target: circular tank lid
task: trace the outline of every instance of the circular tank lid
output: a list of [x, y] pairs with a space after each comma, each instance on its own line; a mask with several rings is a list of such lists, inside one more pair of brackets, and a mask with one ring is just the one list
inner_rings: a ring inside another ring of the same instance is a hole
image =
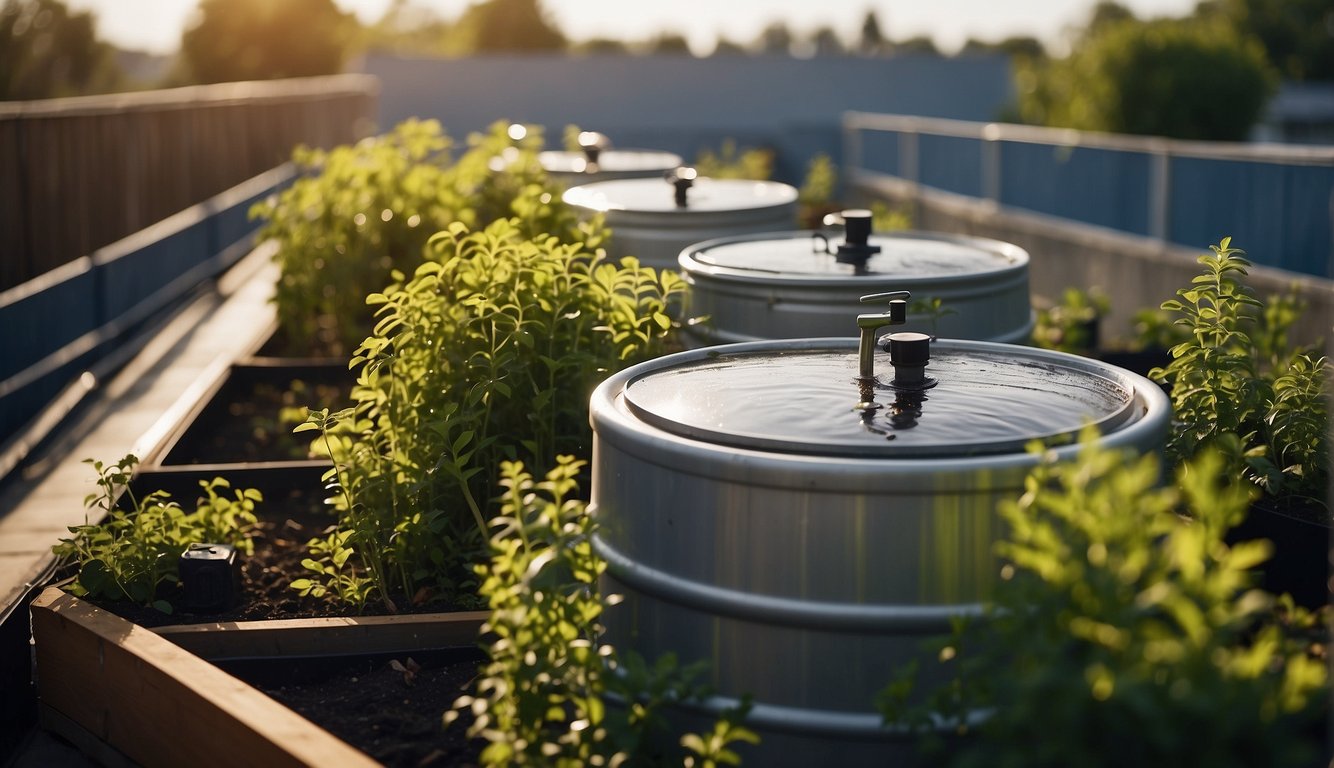
[[565, 192], [563, 198], [568, 204], [596, 211], [613, 213], [618, 211], [660, 214], [703, 213], [773, 209], [794, 205], [797, 199], [797, 190], [792, 186], [777, 182], [698, 177], [687, 191], [687, 207], [676, 206], [674, 186], [660, 177], [602, 181], [573, 187]]
[[792, 232], [730, 237], [701, 243], [683, 256], [683, 265], [688, 271], [697, 266], [740, 276], [811, 278], [920, 278], [977, 275], [1005, 271], [1026, 265], [1027, 257], [1023, 250], [1005, 243], [977, 238], [909, 232], [870, 236], [869, 244], [879, 249], [866, 260], [864, 270], [856, 270], [852, 264], [838, 262], [835, 255], [840, 241], [838, 235], [823, 237], [811, 232]]
[[[681, 165], [682, 159], [677, 155], [666, 151], [631, 149], [604, 149], [599, 156], [596, 167], [597, 171], [608, 173], [625, 173], [640, 172], [645, 173], [664, 172]], [[586, 156], [584, 152], [550, 150], [539, 153], [539, 160], [545, 170], [552, 173], [573, 174], [583, 173], [589, 170]]]
[[629, 381], [624, 391], [624, 402], [637, 418], [669, 433], [716, 444], [773, 452], [852, 457], [965, 457], [985, 454], [1022, 453], [1034, 439], [1056, 444], [1073, 440], [1086, 424], [1095, 424], [1105, 435], [1138, 418], [1141, 409], [1132, 382], [1116, 369], [1092, 360], [1011, 345], [945, 341], [932, 343], [927, 389], [895, 387], [888, 353], [876, 351], [876, 384], [869, 388], [859, 383], [856, 348], [797, 348], [775, 351], [727, 353], [723, 347], [704, 351], [687, 362], [647, 372]]

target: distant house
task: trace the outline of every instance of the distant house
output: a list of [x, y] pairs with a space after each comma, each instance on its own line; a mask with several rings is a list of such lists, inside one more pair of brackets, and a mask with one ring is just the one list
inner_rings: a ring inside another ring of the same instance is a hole
[[1284, 82], [1272, 100], [1260, 125], [1253, 131], [1252, 138], [1258, 141], [1310, 144], [1334, 144], [1334, 83], [1328, 82], [1310, 83]]

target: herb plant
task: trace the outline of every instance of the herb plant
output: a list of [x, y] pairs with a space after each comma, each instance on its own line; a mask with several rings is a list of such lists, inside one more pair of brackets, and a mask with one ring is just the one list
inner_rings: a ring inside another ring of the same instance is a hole
[[[997, 550], [1007, 561], [989, 616], [958, 627], [938, 659], [953, 681], [934, 692], [920, 708], [903, 707], [905, 686], [886, 694], [886, 716], [923, 724], [931, 711], [970, 737], [954, 740], [940, 762], [954, 766], [1008, 767], [1157, 765], [1226, 767], [1304, 765], [1315, 756], [1309, 727], [1317, 721], [1327, 679], [1324, 660], [1309, 651], [1313, 615], [1250, 587], [1256, 575], [1250, 569], [1268, 557], [1267, 541], [1225, 544], [1224, 534], [1245, 516], [1250, 492], [1245, 484], [1223, 477], [1221, 456], [1208, 451], [1179, 468], [1174, 486], [1160, 486], [1158, 461], [1154, 454], [1136, 458], [1098, 446], [1091, 429], [1076, 461], [1062, 464], [1047, 459], [1028, 477], [1024, 497], [1002, 508], [1011, 533]], [[979, 729], [966, 726], [968, 713], [988, 713]]]
[[[660, 758], [666, 724], [659, 713], [663, 705], [692, 696], [688, 673], [678, 670], [670, 656], [650, 666], [635, 658], [620, 660], [615, 650], [602, 641], [599, 622], [604, 602], [597, 583], [606, 566], [591, 547], [595, 524], [577, 493], [577, 479], [584, 463], [564, 455], [539, 483], [518, 462], [501, 465], [501, 514], [492, 521], [489, 564], [476, 566], [491, 615], [484, 627], [490, 659], [478, 680], [474, 694], [460, 698], [444, 721], [456, 720], [459, 711], [470, 711], [475, 718], [468, 734], [488, 742], [480, 757], [484, 765], [616, 765], [629, 760], [638, 765]], [[733, 742], [756, 742], [756, 737], [737, 722], [739, 713], [729, 713], [708, 734], [687, 734], [679, 738], [688, 765], [736, 764]], [[608, 707], [608, 694], [615, 694], [622, 702]]]
[[[377, 324], [351, 361], [360, 370], [353, 395], [356, 406], [329, 422], [327, 413], [314, 415], [325, 438], [313, 447], [332, 454], [339, 492], [334, 498], [342, 527], [353, 531], [340, 545], [354, 548], [384, 599], [394, 590], [411, 596], [423, 587], [454, 598], [472, 592], [471, 564], [485, 550], [486, 520], [491, 516], [490, 483], [504, 460], [520, 460], [541, 468], [562, 452], [588, 456], [592, 448], [586, 405], [592, 389], [608, 372], [660, 353], [672, 324], [665, 311], [683, 284], [675, 274], [641, 267], [632, 257], [612, 265], [601, 252], [553, 238], [527, 239], [516, 221], [503, 220], [474, 233], [457, 223], [431, 240], [431, 256], [414, 274], [367, 298], [377, 309]], [[321, 563], [314, 581], [329, 589], [328, 563]]]
[[1203, 446], [1214, 445], [1228, 456], [1227, 473], [1243, 475], [1271, 496], [1302, 499], [1323, 507], [1328, 475], [1327, 408], [1324, 387], [1327, 363], [1306, 350], [1290, 348], [1287, 333], [1301, 306], [1291, 299], [1278, 299], [1266, 307], [1241, 280], [1250, 264], [1227, 237], [1198, 259], [1205, 269], [1188, 287], [1177, 291], [1178, 298], [1165, 302], [1161, 308], [1175, 315], [1175, 323], [1191, 333], [1187, 340], [1171, 348], [1172, 362], [1149, 373], [1152, 379], [1170, 384], [1176, 425], [1168, 444], [1168, 456], [1177, 461], [1187, 459]]
[[706, 149], [699, 152], [696, 158], [695, 167], [700, 176], [722, 179], [766, 180], [772, 177], [774, 154], [772, 150], [759, 148], [751, 148], [739, 151], [736, 140], [728, 138], [724, 140], [719, 150]]
[[305, 354], [347, 355], [367, 335], [373, 322], [363, 298], [389, 283], [393, 270], [410, 270], [419, 262], [430, 236], [457, 221], [478, 229], [499, 218], [518, 218], [520, 229], [531, 236], [548, 235], [587, 242], [592, 231], [565, 204], [536, 159], [543, 140], [538, 130], [512, 130], [504, 121], [469, 139], [467, 151], [455, 160], [450, 153], [452, 143], [436, 121], [407, 120], [385, 135], [327, 151], [298, 149], [293, 158], [304, 174], [289, 189], [253, 207], [252, 215], [266, 220], [259, 237], [275, 241], [280, 272], [275, 298], [281, 333], [290, 349]]
[[1034, 346], [1078, 354], [1092, 354], [1099, 346], [1099, 320], [1110, 308], [1108, 298], [1097, 288], [1086, 290], [1070, 287], [1064, 291], [1060, 302], [1038, 310], [1033, 335]]
[[253, 549], [248, 535], [257, 521], [253, 510], [262, 497], [256, 489], [237, 490], [230, 498], [221, 494], [231, 486], [222, 477], [200, 482], [202, 494], [194, 512], [188, 513], [166, 493], [159, 490], [137, 499], [128, 485], [138, 458], [129, 454], [112, 466], [92, 459], [87, 460], [98, 475], [98, 491], [86, 497], [85, 506], [101, 511], [102, 521], [69, 528], [73, 535], [53, 547], [53, 553], [64, 561], [77, 564], [78, 574], [66, 588], [72, 594], [150, 605], [166, 613], [172, 613], [170, 601], [162, 597], [164, 588], [178, 583], [178, 559], [194, 543], [230, 544], [248, 555]]

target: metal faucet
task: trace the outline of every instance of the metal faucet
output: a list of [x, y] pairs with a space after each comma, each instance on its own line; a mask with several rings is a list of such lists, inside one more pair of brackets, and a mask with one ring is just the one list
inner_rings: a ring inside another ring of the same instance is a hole
[[892, 291], [859, 297], [862, 303], [872, 303], [889, 300], [888, 312], [859, 314], [856, 319], [859, 330], [859, 378], [870, 381], [874, 376], [874, 359], [875, 343], [877, 339], [876, 333], [880, 328], [891, 325], [901, 325], [906, 322], [907, 310], [907, 300], [910, 296], [910, 291]]

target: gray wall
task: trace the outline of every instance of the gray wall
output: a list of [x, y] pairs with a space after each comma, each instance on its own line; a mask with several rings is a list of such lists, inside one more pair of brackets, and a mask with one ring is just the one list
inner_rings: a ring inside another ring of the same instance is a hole
[[847, 110], [896, 113], [984, 121], [995, 120], [1012, 95], [1007, 57], [995, 56], [949, 58], [922, 56], [883, 58], [829, 57], [811, 58], [727, 56], [702, 59], [682, 56], [489, 56], [455, 59], [418, 59], [369, 55], [359, 69], [380, 78], [379, 126], [382, 131], [409, 117], [437, 118], [456, 140], [499, 119], [545, 125], [550, 146], [559, 146], [563, 129], [571, 124], [608, 134], [616, 146], [664, 149], [693, 160], [701, 149], [717, 149], [727, 137], [746, 147], [765, 146], [777, 151], [776, 178], [799, 182], [809, 157], [821, 151], [840, 161], [840, 115]]

